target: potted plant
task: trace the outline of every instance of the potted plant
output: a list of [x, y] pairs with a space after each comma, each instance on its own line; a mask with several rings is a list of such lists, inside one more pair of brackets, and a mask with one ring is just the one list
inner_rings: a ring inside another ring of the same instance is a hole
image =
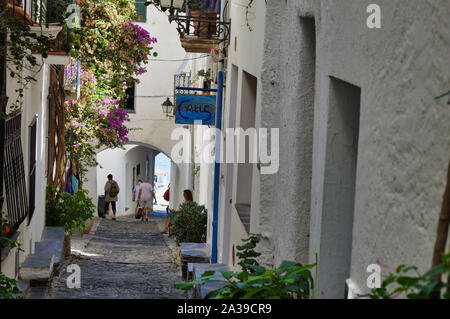
[[189, 10], [192, 17], [197, 20], [209, 20], [212, 22], [196, 21], [194, 23], [194, 27], [195, 29], [194, 34], [199, 37], [206, 38], [211, 38], [217, 31], [217, 27], [216, 23], [218, 15], [218, 12], [209, 12], [205, 10], [203, 6], [205, 0], [187, 0], [187, 6]]
[[173, 2], [170, 0], [148, 0], [145, 4], [146, 6], [151, 5], [157, 6], [164, 12], [168, 10], [172, 17], [177, 13], [185, 13], [189, 16], [197, 20], [209, 20], [212, 22], [196, 21], [193, 23], [194, 27], [194, 34], [199, 37], [206, 38], [211, 38], [217, 31], [217, 27], [216, 23], [218, 15], [218, 12], [210, 12], [204, 9], [205, 0], [187, 0], [183, 1], [179, 0], [173, 0]]
[[[211, 84], [212, 78], [211, 69], [208, 69], [206, 72], [203, 68], [202, 70], [199, 70], [196, 75], [196, 79], [199, 79], [201, 76], [203, 79], [203, 88], [207, 88], [207, 89], [211, 88]], [[207, 92], [208, 94], [210, 93], [208, 92]]]
[[206, 243], [207, 227], [207, 221], [208, 217], [206, 208], [202, 205], [199, 205], [195, 202], [186, 202], [180, 205], [180, 213], [176, 214], [175, 218], [171, 221], [171, 225], [175, 239], [176, 243], [178, 244], [182, 242], [203, 243]]

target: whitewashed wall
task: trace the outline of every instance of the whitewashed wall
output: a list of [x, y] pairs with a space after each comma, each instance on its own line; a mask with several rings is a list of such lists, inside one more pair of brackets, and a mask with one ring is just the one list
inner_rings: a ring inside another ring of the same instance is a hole
[[[265, 19], [265, 1], [256, 1], [249, 10], [250, 14], [246, 15], [246, 1], [238, 0], [231, 0], [229, 4], [229, 16], [232, 22], [230, 41], [228, 51], [227, 68], [225, 76], [226, 81], [223, 123], [224, 128], [231, 128], [238, 127], [241, 122], [241, 110], [248, 103], [242, 98], [243, 76], [244, 71], [255, 77], [258, 83], [256, 101], [255, 127], [259, 128], [260, 124], [259, 116], [260, 110], [260, 94], [261, 88], [260, 83], [262, 60]], [[233, 267], [237, 268], [237, 257], [233, 266], [232, 248], [242, 244], [241, 240], [247, 238], [248, 234], [243, 225], [238, 215], [235, 207], [238, 195], [238, 164], [221, 164], [221, 174], [225, 178], [221, 178], [220, 189], [218, 254], [219, 262], [228, 264]], [[252, 184], [248, 186], [251, 193], [251, 232], [256, 232], [259, 219], [259, 172], [254, 164], [252, 171]], [[227, 135], [227, 140], [234, 137]], [[250, 27], [247, 26], [247, 21]]]
[[[401, 0], [397, 1], [380, 0], [382, 19], [382, 29], [370, 29], [366, 27], [368, 1], [303, 1], [267, 2], [266, 27], [262, 81], [262, 126], [280, 127], [280, 172], [275, 176], [261, 177], [261, 215], [273, 232], [263, 244], [274, 252], [268, 255], [276, 265], [284, 259], [294, 259], [302, 262], [315, 261], [315, 253], [319, 254], [319, 268], [317, 296], [323, 295], [327, 298], [344, 297], [345, 279], [329, 280], [333, 264], [321, 263], [321, 256], [332, 248], [330, 234], [323, 229], [326, 220], [334, 231], [340, 227], [341, 220], [327, 220], [324, 214], [327, 200], [333, 200], [326, 196], [326, 171], [329, 116], [332, 105], [331, 76], [361, 88], [361, 108], [356, 185], [351, 251], [349, 275], [355, 286], [353, 293], [366, 291], [367, 266], [380, 260], [387, 265], [416, 264], [422, 272], [430, 267], [435, 234], [450, 154], [449, 150], [450, 116], [446, 99], [434, 100], [435, 96], [447, 91], [450, 69], [446, 60], [449, 44], [441, 39], [449, 38], [449, 22], [444, 12], [448, 11], [448, 1]], [[301, 64], [309, 49], [305, 33], [300, 31], [302, 18], [315, 18], [316, 48], [315, 76], [311, 77], [311, 68]], [[310, 110], [311, 101], [302, 99], [302, 87], [308, 80], [311, 86], [313, 77], [315, 81], [314, 113], [312, 118]], [[341, 252], [349, 247], [339, 247], [334, 252], [335, 259], [346, 258]], [[311, 137], [313, 141], [312, 161], [309, 154]], [[310, 195], [311, 200], [309, 208], [306, 201]], [[304, 223], [311, 217], [310, 227]], [[312, 120], [314, 124], [313, 131], [309, 126]], [[307, 179], [312, 171], [312, 181]]]
[[[37, 121], [36, 137], [36, 174], [35, 197], [35, 210], [32, 218], [30, 222], [26, 219], [20, 226], [18, 230], [20, 234], [18, 240], [24, 252], [19, 252], [19, 264], [23, 262], [28, 255], [34, 253], [34, 246], [36, 242], [40, 241], [45, 224], [45, 204], [47, 172], [47, 148], [48, 112], [48, 99], [49, 71], [50, 65], [44, 63], [39, 72], [24, 71], [30, 76], [34, 76], [36, 82], [27, 87], [24, 93], [22, 112], [21, 135], [26, 185], [27, 189], [27, 203], [28, 201], [28, 193], [30, 187], [28, 177], [30, 153], [29, 155], [30, 139], [30, 130], [29, 126], [35, 121]], [[16, 249], [12, 249], [7, 257], [2, 263], [2, 272], [9, 277], [15, 277], [15, 261]], [[8, 109], [12, 102], [16, 100], [17, 93], [15, 91], [17, 87], [17, 83], [15, 79], [8, 77], [6, 85], [9, 100]], [[7, 212], [6, 197], [3, 208]], [[42, 63], [39, 55], [37, 59]], [[39, 70], [37, 67], [35, 71]]]

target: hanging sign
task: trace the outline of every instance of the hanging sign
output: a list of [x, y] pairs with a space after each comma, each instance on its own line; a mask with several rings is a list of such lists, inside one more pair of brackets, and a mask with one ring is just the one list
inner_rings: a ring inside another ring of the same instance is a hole
[[176, 97], [176, 117], [175, 124], [199, 124], [195, 121], [201, 121], [201, 125], [215, 125], [216, 97], [215, 95], [195, 95], [178, 94]]

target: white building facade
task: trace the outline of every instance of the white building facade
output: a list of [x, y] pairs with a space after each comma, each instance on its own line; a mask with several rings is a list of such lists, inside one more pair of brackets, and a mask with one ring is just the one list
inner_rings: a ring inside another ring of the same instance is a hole
[[263, 234], [259, 248], [263, 265], [276, 267], [284, 260], [294, 260], [304, 264], [318, 262], [315, 298], [351, 298], [369, 291], [366, 282], [368, 276], [367, 267], [378, 262], [394, 266], [402, 264], [416, 265], [423, 271], [430, 268], [438, 218], [442, 203], [449, 152], [450, 115], [446, 99], [434, 99], [448, 90], [450, 70], [445, 60], [450, 45], [441, 39], [449, 38], [448, 20], [439, 8], [448, 8], [448, 2], [440, 1], [434, 5], [427, 1], [377, 1], [381, 12], [381, 29], [368, 27], [370, 1], [255, 1], [247, 12], [248, 1], [230, 0], [227, 8], [232, 27], [226, 63], [226, 83], [223, 119], [223, 127], [279, 128], [279, 169], [276, 174], [263, 175], [256, 164], [228, 164], [221, 167], [219, 226], [219, 261], [237, 269], [236, 246], [251, 233]]
[[[4, 169], [3, 182], [3, 194], [4, 198], [2, 210], [10, 218], [10, 222], [15, 229], [11, 229], [12, 237], [20, 246], [21, 250], [15, 248], [2, 250], [1, 261], [1, 272], [11, 278], [17, 278], [20, 266], [27, 257], [35, 252], [35, 244], [41, 240], [45, 224], [45, 213], [46, 191], [48, 172], [49, 99], [49, 87], [52, 69], [56, 67], [63, 67], [70, 62], [67, 56], [50, 52], [45, 60], [40, 55], [36, 55], [37, 65], [31, 68], [24, 68], [21, 75], [24, 78], [28, 76], [36, 79], [24, 88], [20, 109], [13, 117], [6, 120]], [[8, 98], [7, 113], [11, 112], [12, 104], [16, 102], [20, 85], [16, 78], [11, 78], [7, 71], [6, 88], [6, 94]], [[55, 37], [62, 28], [55, 26], [48, 28], [34, 27], [34, 32]], [[30, 0], [27, 5], [30, 7]]]

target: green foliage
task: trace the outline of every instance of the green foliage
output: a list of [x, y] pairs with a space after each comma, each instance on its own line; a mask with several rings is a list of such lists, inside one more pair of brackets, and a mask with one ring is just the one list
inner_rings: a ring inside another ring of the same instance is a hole
[[442, 257], [442, 264], [435, 266], [424, 274], [420, 274], [417, 267], [402, 265], [396, 268], [394, 272], [389, 274], [382, 283], [380, 288], [372, 289], [372, 292], [370, 296], [373, 299], [392, 299], [404, 293], [408, 299], [430, 299], [432, 293], [439, 291], [444, 299], [450, 299], [450, 285], [442, 280], [442, 275], [450, 275], [450, 253], [448, 253]]
[[6, 215], [3, 211], [0, 210], [0, 247], [1, 249], [11, 247], [9, 248], [13, 248], [17, 247], [21, 249], [19, 244], [12, 240], [8, 237], [11, 232], [10, 219], [10, 217]]
[[[4, 32], [7, 26], [8, 33], [7, 52], [6, 57], [9, 76], [17, 81], [18, 87], [15, 91], [17, 95], [11, 106], [10, 114], [0, 114], [5, 117], [11, 117], [16, 115], [21, 109], [23, 102], [24, 91], [28, 86], [36, 81], [35, 76], [39, 73], [43, 63], [39, 63], [37, 57], [31, 53], [34, 52], [45, 58], [47, 57], [47, 52], [51, 44], [51, 38], [37, 34], [32, 32], [29, 24], [15, 17], [9, 8], [7, 12], [0, 13], [0, 32]], [[4, 55], [5, 47], [0, 47], [0, 55]]]
[[88, 195], [88, 190], [79, 190], [76, 194], [72, 195], [64, 192], [60, 194], [56, 193], [56, 189], [52, 186], [47, 188], [46, 213], [46, 226], [64, 226], [66, 233], [72, 234], [73, 230], [78, 228], [83, 229], [86, 227], [86, 221], [91, 218], [92, 218], [95, 212], [95, 206], [92, 202], [92, 200]]
[[[14, 241], [7, 237], [11, 232], [10, 219], [4, 212], [0, 210], [0, 249], [9, 248], [17, 248], [22, 251], [24, 251], [20, 248], [20, 244]], [[22, 298], [21, 293], [17, 286], [17, 281], [4, 275], [4, 274], [0, 272], [0, 299], [18, 299]]]
[[[49, 21], [56, 22], [63, 24], [65, 19], [68, 15], [67, 10], [69, 5], [73, 3], [73, 0], [56, 0], [58, 1], [54, 1], [52, 10], [47, 11], [48, 19]], [[43, 18], [46, 19], [45, 15]]]
[[197, 176], [200, 172], [200, 168], [202, 167], [199, 166], [195, 168], [192, 174], [193, 177]]
[[172, 229], [175, 239], [177, 243], [184, 242], [202, 243], [206, 242], [207, 220], [207, 211], [204, 206], [200, 206], [195, 202], [187, 202], [180, 205], [180, 213], [176, 215], [174, 219], [171, 221], [172, 225]]
[[206, 72], [203, 68], [202, 70], [198, 71], [196, 75], [196, 78], [203, 77], [208, 81], [212, 80], [211, 79], [211, 69], [208, 69]]
[[[223, 287], [209, 293], [205, 298], [228, 299], [308, 299], [313, 286], [313, 278], [310, 271], [318, 264], [302, 265], [292, 261], [283, 261], [279, 267], [275, 269], [267, 269], [259, 265], [255, 258], [260, 255], [254, 250], [260, 239], [260, 235], [251, 235], [248, 239], [244, 240], [245, 245], [238, 247], [241, 260], [240, 264], [243, 268], [242, 272], [222, 271], [220, 272], [225, 280], [225, 283]], [[215, 275], [215, 271], [207, 271], [197, 280], [179, 283], [175, 285], [176, 289], [189, 290], [198, 285], [203, 285], [209, 282], [219, 281]]]
[[236, 247], [238, 251], [236, 254], [240, 261], [237, 265], [240, 265], [243, 271], [251, 273], [255, 272], [252, 266], [260, 266], [256, 259], [258, 256], [262, 255], [255, 250], [257, 244], [260, 242], [261, 236], [260, 234], [250, 234], [250, 237], [242, 240], [245, 244], [241, 246]]
[[4, 275], [4, 274], [0, 272], [0, 299], [24, 299], [21, 295], [21, 291], [19, 289], [17, 285], [17, 281]]
[[198, 71], [195, 77], [196, 79], [200, 79], [198, 78], [202, 77], [204, 78], [204, 87], [206, 88], [210, 88], [212, 79], [211, 69], [208, 69], [206, 72], [203, 68], [202, 70]]

